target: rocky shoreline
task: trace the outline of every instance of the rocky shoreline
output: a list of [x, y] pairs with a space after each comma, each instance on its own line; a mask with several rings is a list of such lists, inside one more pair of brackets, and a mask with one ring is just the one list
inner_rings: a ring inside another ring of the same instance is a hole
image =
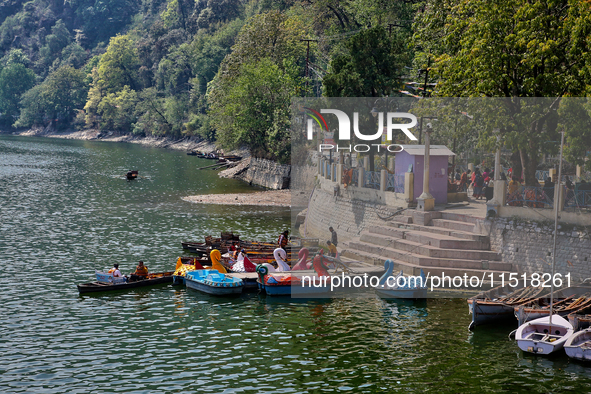
[[[6, 134], [52, 138], [134, 143], [152, 147], [171, 149], [185, 151], [197, 151], [208, 153], [219, 151], [214, 143], [195, 137], [187, 137], [180, 139], [175, 139], [164, 137], [155, 137], [135, 136], [127, 134], [121, 134], [114, 132], [101, 132], [93, 129], [83, 130], [70, 130], [58, 132], [53, 130], [41, 129], [30, 129], [30, 130], [11, 132]], [[282, 188], [285, 183], [284, 174], [276, 174], [275, 166], [279, 168], [286, 166], [268, 164], [265, 160], [266, 168], [259, 168], [261, 160], [256, 160], [256, 165], [252, 168], [250, 152], [246, 149], [242, 149], [223, 153], [240, 156], [244, 158], [234, 166], [220, 172], [219, 177], [238, 179], [250, 184], [276, 189]], [[188, 201], [202, 203], [233, 205], [248, 205], [289, 207], [291, 202], [290, 192], [283, 187], [284, 190], [273, 190], [261, 192], [238, 194], [224, 194], [193, 196], [183, 197]]]
[[[180, 139], [174, 139], [167, 137], [155, 137], [135, 136], [127, 134], [121, 134], [114, 132], [102, 132], [94, 129], [82, 130], [70, 130], [58, 132], [58, 131], [42, 129], [31, 129], [29, 130], [12, 132], [10, 134], [14, 135], [69, 139], [106, 141], [111, 142], [123, 142], [134, 143], [152, 147], [165, 148], [177, 150], [190, 151], [196, 150], [206, 153], [214, 152], [218, 149], [214, 143], [195, 137], [187, 137]], [[241, 150], [242, 151], [228, 152], [230, 154], [235, 154], [244, 157], [249, 156], [249, 152]]]

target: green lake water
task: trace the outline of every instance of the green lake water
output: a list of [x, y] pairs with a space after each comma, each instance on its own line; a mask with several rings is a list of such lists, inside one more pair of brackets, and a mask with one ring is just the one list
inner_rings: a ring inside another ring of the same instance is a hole
[[[185, 195], [258, 191], [238, 181], [219, 179], [215, 172], [194, 170], [211, 162], [178, 152], [144, 147], [130, 144], [44, 139], [1, 136], [0, 141], [0, 393], [311, 393], [334, 392], [371, 393], [502, 393], [579, 393], [591, 391], [591, 367], [569, 360], [563, 353], [549, 358], [526, 356], [506, 336], [514, 327], [510, 325], [479, 327], [474, 333], [467, 330], [470, 318], [465, 300], [428, 300], [423, 303], [385, 301], [378, 298], [307, 301], [247, 294], [234, 298], [217, 298], [179, 287], [166, 286], [99, 295], [79, 296], [75, 284], [92, 280], [95, 269], [107, 268], [117, 261], [125, 274], [142, 258], [153, 272], [173, 269], [177, 256], [183, 255], [181, 240], [202, 240], [204, 236], [232, 229], [243, 238], [275, 241], [277, 234], [290, 225], [290, 210], [282, 208], [236, 207], [191, 204], [180, 199]], [[123, 176], [127, 170], [139, 169], [141, 178], [128, 183]]]

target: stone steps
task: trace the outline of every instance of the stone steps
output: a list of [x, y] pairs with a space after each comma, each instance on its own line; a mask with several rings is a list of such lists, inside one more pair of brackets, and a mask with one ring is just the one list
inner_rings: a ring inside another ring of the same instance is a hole
[[462, 222], [467, 223], [476, 224], [479, 219], [475, 217], [469, 215], [461, 214], [450, 212], [441, 212], [441, 219], [450, 220], [458, 222]]
[[[439, 277], [446, 276], [453, 278], [460, 277], [463, 279], [466, 275], [468, 280], [472, 277], [478, 277], [482, 285], [476, 289], [474, 286], [464, 286], [463, 283], [459, 286], [444, 286], [448, 288], [478, 290], [486, 290], [499, 285], [503, 273], [506, 280], [509, 273], [504, 271], [476, 270], [469, 270], [458, 268], [424, 267], [412, 264], [402, 261], [394, 259], [390, 259], [394, 264], [394, 272], [402, 271], [405, 275], [412, 275], [419, 276], [421, 270], [431, 278], [435, 276]], [[362, 260], [369, 263], [380, 264], [384, 264], [385, 260], [383, 257], [365, 252], [359, 252], [348, 250], [344, 250], [342, 255], [354, 260]], [[432, 284], [428, 281], [428, 287]], [[493, 279], [491, 284], [491, 274]], [[482, 281], [483, 277], [485, 281]]]
[[[390, 226], [386, 227], [380, 226], [376, 226], [369, 229], [369, 233], [382, 235], [400, 239], [405, 239], [413, 242], [445, 249], [483, 250], [490, 250], [490, 242], [487, 237], [477, 236], [478, 240], [468, 239], [461, 239], [454, 237], [448, 235], [430, 232], [423, 232], [415, 230], [409, 230], [405, 228]], [[427, 226], [418, 226], [422, 228]]]
[[432, 222], [434, 227], [445, 228], [445, 229], [456, 230], [464, 232], [473, 233], [475, 224], [452, 220], [444, 219], [433, 219]]
[[419, 231], [425, 233], [430, 233], [444, 235], [455, 238], [471, 240], [482, 241], [488, 238], [482, 235], [472, 233], [472, 232], [463, 231], [459, 230], [440, 227], [414, 224], [390, 223], [390, 226], [400, 228], [411, 230]]
[[493, 275], [493, 284], [497, 282], [501, 273], [506, 275], [513, 270], [512, 264], [502, 262], [500, 254], [490, 250], [490, 241], [489, 237], [473, 233], [478, 218], [449, 212], [431, 212], [407, 211], [404, 215], [396, 217], [380, 226], [373, 226], [367, 230], [358, 238], [343, 244], [341, 256], [360, 260], [377, 265], [383, 265], [386, 259], [394, 260], [396, 272], [402, 270], [405, 274], [419, 275], [421, 269], [432, 276], [471, 277], [486, 278], [489, 284], [482, 289], [491, 288], [490, 275]]
[[363, 242], [373, 243], [384, 246], [407, 252], [411, 252], [429, 257], [442, 258], [459, 258], [469, 260], [478, 260], [501, 261], [501, 255], [497, 252], [486, 250], [443, 249], [433, 246], [411, 241], [406, 239], [387, 237], [373, 233], [363, 233], [359, 240]]
[[447, 268], [475, 270], [508, 271], [512, 270], [512, 264], [495, 261], [481, 260], [470, 260], [455, 258], [456, 259], [444, 258], [437, 258], [420, 255], [415, 253], [402, 251], [386, 246], [361, 241], [359, 242], [349, 242], [349, 248], [353, 250], [380, 256], [384, 259], [395, 259], [407, 263], [425, 268]]

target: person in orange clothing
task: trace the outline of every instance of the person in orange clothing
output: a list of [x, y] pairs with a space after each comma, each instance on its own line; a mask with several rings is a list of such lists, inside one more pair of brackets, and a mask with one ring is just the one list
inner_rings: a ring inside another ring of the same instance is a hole
[[146, 278], [148, 275], [148, 267], [144, 265], [143, 261], [139, 261], [138, 265], [136, 268], [136, 272], [135, 270], [134, 275], [144, 278]]

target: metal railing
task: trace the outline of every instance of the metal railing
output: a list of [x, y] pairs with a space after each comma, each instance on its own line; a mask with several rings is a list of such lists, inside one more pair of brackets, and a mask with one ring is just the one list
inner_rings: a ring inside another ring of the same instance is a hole
[[507, 205], [514, 206], [523, 206], [535, 208], [553, 208], [554, 202], [554, 188], [533, 187], [529, 186], [522, 186], [519, 190], [513, 193], [509, 193], [507, 196]]
[[380, 184], [381, 172], [377, 171], [366, 171], [365, 174], [364, 179], [365, 177], [364, 183], [365, 183], [364, 187], [369, 188], [376, 189], [380, 189]]
[[536, 170], [535, 176], [538, 181], [540, 182], [544, 182], [549, 176], [549, 171], [543, 170]]
[[386, 190], [389, 191], [393, 191], [396, 193], [404, 193], [405, 187], [405, 175], [403, 174], [388, 174], [387, 179], [387, 183]]
[[591, 190], [575, 190], [565, 189], [565, 201], [564, 208], [578, 208], [580, 209], [585, 208], [591, 208]]

